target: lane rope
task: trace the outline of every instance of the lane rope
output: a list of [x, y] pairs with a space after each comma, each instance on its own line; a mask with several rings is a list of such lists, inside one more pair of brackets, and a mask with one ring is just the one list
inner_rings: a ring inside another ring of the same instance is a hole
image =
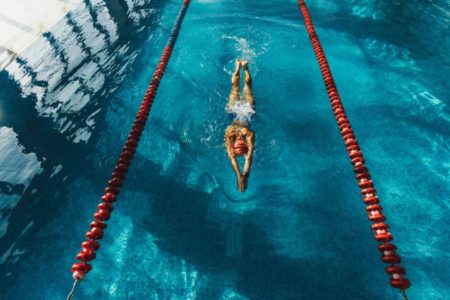
[[407, 299], [405, 291], [411, 284], [409, 280], [405, 277], [406, 270], [400, 266], [401, 259], [397, 252], [397, 247], [391, 243], [393, 237], [389, 230], [389, 226], [384, 222], [386, 218], [382, 213], [382, 208], [375, 188], [368, 169], [365, 165], [365, 161], [359, 145], [346, 114], [333, 78], [330, 68], [311, 19], [308, 9], [304, 0], [297, 0], [305, 22], [306, 28], [316, 56], [334, 114], [349, 156], [353, 165], [357, 180], [364, 203], [367, 205], [366, 210], [369, 220], [374, 223], [371, 226], [374, 233], [375, 240], [379, 242], [378, 248], [382, 255], [382, 261], [391, 265], [384, 270], [391, 276], [390, 281], [391, 286], [400, 290], [404, 299]]
[[72, 288], [68, 295], [67, 300], [71, 300], [73, 298], [75, 290], [80, 281], [79, 280], [75, 280], [73, 284]]
[[86, 275], [93, 267], [88, 263], [96, 258], [96, 252], [100, 247], [98, 240], [102, 239], [107, 226], [105, 221], [109, 220], [116, 198], [125, 179], [130, 165], [132, 161], [151, 109], [161, 80], [172, 53], [181, 27], [182, 22], [189, 6], [191, 0], [184, 0], [182, 6], [174, 24], [169, 38], [146, 92], [126, 142], [123, 148], [112, 174], [111, 180], [109, 180], [97, 210], [94, 215], [94, 219], [90, 224], [90, 229], [86, 234], [87, 240], [83, 241], [81, 245], [81, 251], [76, 255], [76, 259], [80, 261], [73, 264], [71, 270], [75, 281], [72, 289], [67, 298], [68, 300], [72, 299], [75, 289], [80, 281], [84, 279]]

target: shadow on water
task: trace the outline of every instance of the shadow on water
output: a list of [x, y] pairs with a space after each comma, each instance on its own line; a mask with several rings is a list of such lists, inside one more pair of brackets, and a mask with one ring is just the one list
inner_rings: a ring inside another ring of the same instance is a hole
[[[295, 199], [296, 195], [286, 195], [286, 191], [277, 186], [263, 187], [258, 191], [258, 195], [264, 195], [259, 201], [267, 205], [267, 209], [254, 211], [240, 216], [224, 211], [215, 214], [210, 207], [214, 197], [207, 193], [189, 188], [175, 178], [160, 176], [161, 167], [142, 156], [136, 156], [140, 167], [132, 170], [133, 181], [127, 181], [127, 189], [143, 192], [152, 196], [151, 209], [151, 216], [144, 221], [144, 228], [157, 237], [158, 249], [184, 259], [201, 271], [211, 275], [235, 278], [237, 291], [250, 299], [347, 299], [351, 298], [364, 299], [373, 299], [380, 295], [380, 291], [371, 290], [367, 280], [385, 280], [378, 258], [375, 244], [368, 233], [363, 205], [354, 209], [355, 204], [344, 201], [359, 199], [356, 188], [347, 193], [343, 187], [354, 186], [350, 173], [343, 176], [335, 172], [336, 163], [325, 170], [312, 175], [315, 179], [310, 195], [312, 199]], [[303, 255], [299, 253], [280, 254], [280, 246], [273, 242], [265, 222], [280, 222], [280, 216], [272, 215], [280, 200], [289, 197], [286, 218], [296, 218], [301, 219], [305, 216], [314, 223], [315, 243], [307, 238], [301, 226], [297, 227], [298, 234], [294, 236], [285, 235], [287, 241], [305, 244], [318, 253], [314, 255]], [[286, 128], [298, 132], [298, 127], [310, 133], [320, 131], [328, 142], [324, 149], [331, 149], [336, 140], [327, 134], [327, 128], [320, 128], [320, 123], [292, 121], [287, 122]], [[199, 290], [198, 299], [219, 299], [225, 283], [213, 281], [208, 288]], [[228, 249], [233, 228], [236, 222], [242, 238], [238, 243], [236, 252], [230, 256]], [[361, 255], [361, 249], [366, 248], [366, 242], [373, 252], [367, 258]], [[292, 139], [304, 140], [305, 136], [299, 133]], [[366, 276], [368, 269], [380, 270]], [[324, 256], [322, 249], [331, 254]], [[358, 268], [352, 268], [352, 264], [357, 264]], [[153, 174], [150, 179], [146, 174]]]
[[[316, 233], [324, 247], [334, 254], [330, 257], [324, 257], [319, 249], [316, 256], [301, 258], [303, 253], [293, 253], [296, 257], [277, 254], [278, 248], [269, 237], [262, 220], [271, 220], [270, 212], [258, 211], [240, 217], [221, 211], [219, 218], [211, 218], [210, 204], [213, 200], [210, 194], [188, 188], [174, 179], [158, 176], [152, 176], [151, 180], [129, 182], [128, 188], [143, 191], [155, 197], [151, 205], [152, 215], [145, 222], [144, 227], [157, 237], [157, 244], [159, 249], [175, 255], [196, 266], [199, 270], [212, 275], [224, 274], [237, 278], [237, 291], [250, 299], [322, 299], [326, 297], [334, 299], [347, 299], [353, 297], [360, 299], [373, 299], [379, 292], [367, 290], [365, 280], [384, 278], [381, 271], [379, 275], [364, 277], [364, 270], [379, 266], [378, 260], [361, 258], [361, 248], [364, 241], [370, 238], [365, 230], [367, 223], [355, 210], [341, 209], [346, 204], [338, 204], [332, 210], [326, 207], [330, 198], [345, 199], [345, 192], [335, 193], [345, 185], [346, 178], [334, 180], [330, 183], [329, 176], [317, 174], [318, 181], [313, 195], [314, 201], [293, 205], [290, 209], [291, 216], [306, 213], [311, 214], [319, 229]], [[242, 229], [241, 250], [232, 257], [226, 253], [230, 237], [230, 226], [237, 221]], [[200, 299], [218, 299], [222, 288], [220, 281], [200, 292]], [[160, 172], [159, 167], [147, 160], [136, 172], [135, 177], [143, 179], [147, 173], [157, 174]], [[260, 191], [272, 199], [275, 194], [286, 194], [272, 186], [270, 191]], [[358, 268], [347, 267], [355, 263], [359, 264]], [[340, 222], [340, 226], [329, 226], [334, 222]], [[339, 258], [339, 263], [334, 262], [334, 256]], [[303, 228], [298, 228], [300, 237]], [[320, 245], [311, 244], [315, 249]], [[330, 174], [329, 169], [322, 173]], [[360, 268], [361, 264], [368, 268]]]

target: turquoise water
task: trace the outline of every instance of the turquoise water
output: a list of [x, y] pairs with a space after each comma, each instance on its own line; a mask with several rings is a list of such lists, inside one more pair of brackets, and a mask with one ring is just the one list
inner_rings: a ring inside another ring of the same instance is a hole
[[[389, 286], [346, 153], [326, 95], [318, 67], [296, 1], [239, 1], [193, 0], [190, 7], [134, 161], [110, 221], [92, 270], [77, 291], [75, 299], [397, 299], [401, 296]], [[65, 299], [72, 283], [70, 268], [125, 139], [182, 1], [85, 1], [0, 74], [0, 299]], [[450, 73], [448, 1], [307, 1], [350, 119], [372, 173], [391, 229], [413, 286], [408, 292], [411, 299], [450, 299], [450, 242], [447, 229], [450, 224], [449, 95], [447, 78]], [[247, 192], [237, 193], [235, 180], [223, 147], [223, 134], [229, 120], [224, 110], [230, 87], [230, 77], [236, 57], [248, 59], [253, 76], [257, 113], [251, 126], [256, 134], [255, 158]]]

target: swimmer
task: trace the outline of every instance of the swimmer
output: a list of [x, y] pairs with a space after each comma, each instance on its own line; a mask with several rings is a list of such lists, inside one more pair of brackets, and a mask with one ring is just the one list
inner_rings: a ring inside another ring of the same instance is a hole
[[[238, 59], [236, 62], [236, 68], [232, 78], [232, 86], [228, 104], [225, 110], [234, 117], [232, 122], [227, 128], [225, 132], [225, 144], [227, 153], [234, 171], [237, 177], [237, 187], [240, 192], [245, 192], [252, 162], [255, 136], [253, 132], [249, 127], [252, 115], [255, 113], [255, 109], [252, 88], [252, 79], [249, 70], [247, 61], [242, 61]], [[245, 77], [245, 83], [243, 91], [245, 96], [241, 99], [240, 95], [240, 69], [243, 68]], [[237, 161], [237, 156], [243, 156], [245, 160], [242, 172]]]

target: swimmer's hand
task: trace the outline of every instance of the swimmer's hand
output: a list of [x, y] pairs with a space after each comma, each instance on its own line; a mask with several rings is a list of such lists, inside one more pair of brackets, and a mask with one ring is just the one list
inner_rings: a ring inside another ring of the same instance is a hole
[[241, 175], [241, 173], [238, 177], [238, 189], [240, 192], [244, 192], [246, 190], [247, 186], [247, 180], [248, 176], [246, 175]]

